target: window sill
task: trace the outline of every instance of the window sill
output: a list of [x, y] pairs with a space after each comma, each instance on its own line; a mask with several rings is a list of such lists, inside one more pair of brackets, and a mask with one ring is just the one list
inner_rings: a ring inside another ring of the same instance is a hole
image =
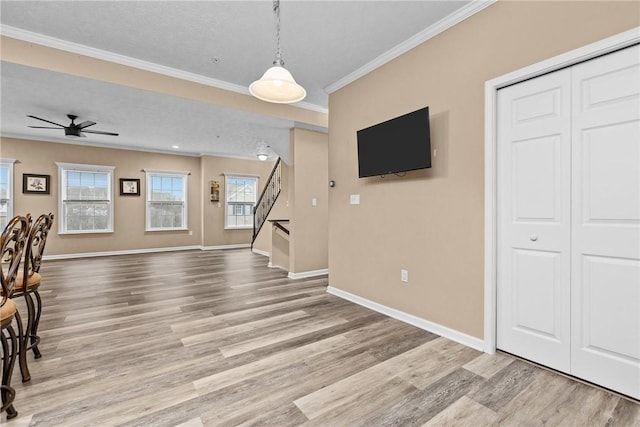
[[150, 228], [152, 229], [147, 228], [146, 227], [145, 232], [164, 232], [183, 231], [189, 231], [189, 229], [187, 228]]
[[75, 230], [71, 231], [59, 231], [58, 234], [61, 235], [72, 235], [97, 234], [105, 234], [112, 233], [115, 231], [113, 230]]
[[252, 230], [253, 228], [252, 226], [244, 227], [232, 227], [226, 226], [225, 225], [224, 230]]

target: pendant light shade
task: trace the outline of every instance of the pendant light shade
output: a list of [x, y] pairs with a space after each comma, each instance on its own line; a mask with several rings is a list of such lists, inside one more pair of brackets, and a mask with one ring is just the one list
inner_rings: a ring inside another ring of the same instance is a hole
[[266, 71], [260, 79], [252, 83], [249, 88], [250, 93], [255, 97], [264, 101], [275, 103], [294, 103], [300, 101], [306, 97], [306, 90], [296, 82], [290, 72], [283, 67], [278, 65], [274, 65]]
[[276, 16], [276, 24], [277, 41], [276, 58], [273, 63], [273, 66], [266, 71], [260, 79], [253, 82], [249, 87], [250, 93], [255, 97], [266, 102], [286, 104], [300, 101], [306, 97], [306, 90], [295, 81], [291, 73], [285, 69], [280, 49], [280, 15], [279, 0], [273, 0], [273, 9]]

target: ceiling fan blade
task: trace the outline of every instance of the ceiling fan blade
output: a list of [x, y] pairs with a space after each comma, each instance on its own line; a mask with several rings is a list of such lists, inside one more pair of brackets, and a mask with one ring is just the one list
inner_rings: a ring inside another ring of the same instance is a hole
[[83, 130], [81, 131], [83, 132], [96, 134], [107, 135], [116, 136], [120, 135], [118, 133], [114, 133], [101, 131]]
[[27, 117], [33, 118], [39, 120], [56, 125], [63, 128], [66, 127], [62, 125], [48, 120], [37, 117], [32, 115], [28, 115]]
[[36, 126], [27, 126], [31, 128], [49, 129], [55, 129], [57, 130], [61, 128], [52, 127]]
[[78, 128], [83, 129], [96, 124], [96, 122], [90, 121], [85, 121], [77, 125]]

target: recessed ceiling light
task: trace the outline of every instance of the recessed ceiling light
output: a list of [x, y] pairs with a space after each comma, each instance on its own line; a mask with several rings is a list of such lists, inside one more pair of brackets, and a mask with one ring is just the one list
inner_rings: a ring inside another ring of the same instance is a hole
[[172, 148], [174, 149], [178, 149], [181, 148], [177, 145], [173, 145]]

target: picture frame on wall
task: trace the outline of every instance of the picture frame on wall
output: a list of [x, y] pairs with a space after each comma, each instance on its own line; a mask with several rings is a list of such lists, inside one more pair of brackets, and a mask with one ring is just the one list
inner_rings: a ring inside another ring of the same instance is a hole
[[128, 178], [122, 178], [119, 180], [120, 184], [120, 196], [140, 196], [140, 179]]
[[31, 174], [23, 173], [23, 194], [50, 194], [50, 175], [35, 174]]

